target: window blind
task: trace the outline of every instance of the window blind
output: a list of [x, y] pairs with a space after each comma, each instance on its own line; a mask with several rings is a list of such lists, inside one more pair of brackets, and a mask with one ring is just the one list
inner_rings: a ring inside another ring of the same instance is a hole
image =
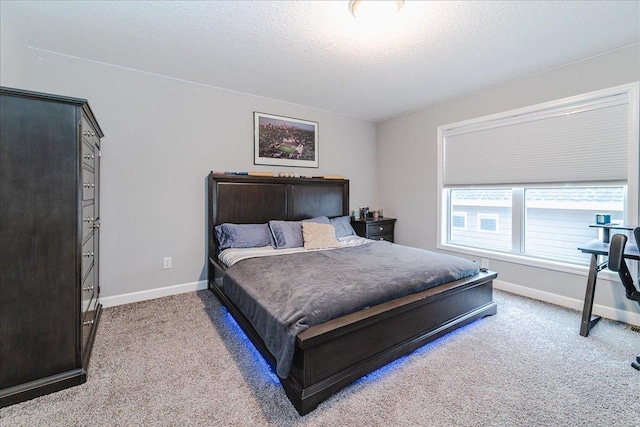
[[541, 183], [626, 181], [628, 176], [630, 117], [629, 94], [617, 93], [609, 96], [590, 98], [580, 97], [580, 101], [557, 101], [528, 109], [525, 113], [520, 110], [484, 119], [479, 119], [461, 126], [450, 125], [442, 130], [444, 155], [443, 186], [535, 184]]

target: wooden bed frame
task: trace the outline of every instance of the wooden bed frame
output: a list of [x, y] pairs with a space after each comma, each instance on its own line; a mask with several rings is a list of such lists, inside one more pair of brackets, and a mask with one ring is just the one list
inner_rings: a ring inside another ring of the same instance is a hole
[[[280, 380], [288, 397], [301, 415], [307, 414], [332, 395], [359, 378], [443, 335], [482, 317], [495, 314], [497, 310], [493, 297], [493, 280], [498, 275], [493, 272], [485, 272], [394, 300], [310, 327], [297, 336], [293, 362], [289, 376]], [[298, 220], [322, 215], [330, 217], [349, 215], [349, 181], [300, 178], [272, 178], [209, 174], [208, 186], [209, 288], [229, 311], [269, 364], [275, 368], [275, 360], [249, 321], [225, 295], [220, 287], [225, 268], [218, 260], [214, 227], [222, 223], [265, 223], [271, 220]]]

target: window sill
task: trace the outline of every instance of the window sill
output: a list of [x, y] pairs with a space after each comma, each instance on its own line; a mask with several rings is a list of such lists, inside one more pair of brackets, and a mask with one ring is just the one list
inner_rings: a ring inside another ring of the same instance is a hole
[[[488, 250], [448, 244], [438, 244], [437, 247], [440, 250], [461, 254], [474, 257], [489, 258], [492, 260], [507, 262], [532, 267], [572, 274], [587, 277], [589, 272], [589, 265], [585, 266], [536, 258], [526, 256]], [[606, 280], [617, 280], [618, 275], [608, 270], [602, 270], [599, 274], [599, 278]], [[476, 260], [480, 265], [480, 260]]]

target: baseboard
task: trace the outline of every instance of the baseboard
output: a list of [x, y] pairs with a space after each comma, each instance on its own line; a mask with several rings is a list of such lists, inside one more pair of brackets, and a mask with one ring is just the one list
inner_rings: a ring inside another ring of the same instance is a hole
[[[100, 302], [104, 308], [169, 296], [194, 291], [207, 289], [207, 280], [142, 291], [100, 298]], [[500, 280], [493, 280], [495, 289], [503, 290], [512, 293], [569, 308], [582, 311], [583, 305], [582, 300], [572, 298], [511, 283]], [[637, 326], [640, 326], [640, 313], [636, 313], [605, 306], [594, 304], [593, 309], [593, 314], [614, 320]]]
[[196, 282], [188, 283], [159, 288], [136, 292], [100, 298], [100, 302], [103, 306], [103, 308], [144, 301], [194, 291], [207, 289], [207, 281], [205, 280]]
[[[584, 301], [580, 299], [576, 299], [511, 283], [499, 280], [494, 280], [494, 288], [538, 300], [577, 310], [582, 312]], [[614, 320], [637, 326], [640, 326], [640, 313], [636, 313], [597, 304], [594, 304], [592, 313], [608, 319]]]

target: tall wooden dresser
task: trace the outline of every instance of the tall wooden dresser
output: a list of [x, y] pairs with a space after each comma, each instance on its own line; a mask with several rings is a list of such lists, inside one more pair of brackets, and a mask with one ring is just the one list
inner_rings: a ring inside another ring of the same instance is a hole
[[1, 87], [0, 92], [0, 408], [9, 405], [86, 382], [89, 360], [102, 308], [98, 301], [99, 289], [99, 177], [100, 139], [103, 134], [86, 100]]

